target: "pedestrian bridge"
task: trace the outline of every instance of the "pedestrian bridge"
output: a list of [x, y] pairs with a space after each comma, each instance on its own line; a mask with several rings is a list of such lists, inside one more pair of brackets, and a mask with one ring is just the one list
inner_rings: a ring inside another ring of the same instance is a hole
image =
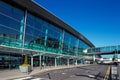
[[114, 53], [119, 54], [120, 52], [120, 45], [115, 45], [113, 46], [109, 46], [99, 47], [89, 48], [85, 50], [84, 51], [85, 54], [90, 55], [103, 55], [112, 54], [116, 54]]

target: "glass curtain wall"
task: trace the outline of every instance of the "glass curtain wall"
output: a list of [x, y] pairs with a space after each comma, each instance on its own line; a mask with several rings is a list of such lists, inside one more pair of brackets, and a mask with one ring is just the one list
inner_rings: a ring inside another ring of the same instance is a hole
[[62, 30], [55, 26], [41, 19], [34, 16], [29, 13], [28, 12], [27, 17], [26, 24], [25, 43], [24, 47], [29, 49], [38, 50], [42, 50], [58, 53], [60, 50], [61, 40]]
[[[62, 54], [69, 55], [74, 55], [74, 56], [78, 55], [82, 55], [83, 53], [83, 49], [88, 48], [88, 44], [87, 46], [83, 41], [79, 40], [74, 36], [68, 32], [66, 31], [63, 32], [63, 29], [58, 28], [58, 26], [53, 25], [53, 24], [42, 19], [38, 17], [31, 14], [32, 13], [27, 12], [26, 21], [26, 27], [24, 24], [25, 20], [25, 11], [17, 8], [13, 6], [8, 4], [1, 1], [0, 2], [0, 44], [4, 45], [9, 46], [20, 48], [22, 47], [23, 38], [24, 28], [25, 26], [25, 33], [24, 48], [29, 49], [36, 50], [40, 50], [52, 52], [57, 53], [61, 53], [61, 47], [62, 49]], [[13, 58], [17, 59], [17, 56], [13, 57]], [[63, 40], [63, 46], [61, 46], [62, 42]], [[47, 60], [50, 57], [46, 57]], [[64, 33], [64, 37], [63, 39], [63, 35]], [[37, 57], [36, 59], [38, 60]], [[61, 59], [61, 61], [60, 64], [62, 61]], [[52, 60], [54, 60], [53, 58]], [[17, 64], [16, 62], [15, 64]]]
[[89, 48], [89, 46], [83, 42], [84, 41], [79, 40], [78, 49], [78, 56], [84, 56], [83, 50], [87, 48]]
[[22, 41], [23, 28], [24, 16], [24, 12], [20, 10], [5, 3], [1, 1], [0, 2], [0, 44], [2, 44], [8, 46], [21, 47]]
[[77, 38], [72, 35], [71, 35], [70, 48], [69, 52], [71, 56], [72, 55], [76, 56], [77, 54], [76, 55], [77, 51], [76, 53], [77, 49]]
[[[23, 26], [24, 22], [23, 24], [24, 20], [24, 11], [18, 9], [12, 6], [1, 1], [0, 2], [0, 44], [3, 45], [10, 46], [14, 47], [21, 48], [22, 44], [23, 27], [24, 25]], [[0, 53], [0, 69], [7, 69], [18, 68], [22, 61], [23, 60], [20, 54], [9, 53], [1, 52]]]
[[[62, 37], [62, 29], [58, 28], [58, 27], [39, 18], [34, 16], [29, 13], [27, 15], [25, 35], [25, 41], [24, 48], [36, 50], [42, 50], [49, 51], [57, 53], [61, 53], [60, 52]], [[6, 45], [9, 46], [13, 46], [18, 47], [20, 48], [22, 44], [23, 35], [24, 25], [24, 11], [18, 9], [3, 2], [0, 2], [0, 44]], [[62, 52], [64, 54], [70, 55], [74, 55], [76, 54], [77, 44], [77, 38], [65, 31], [64, 36]], [[88, 47], [88, 46], [81, 41], [79, 39], [79, 47], [78, 51], [81, 52], [82, 49]]]
[[0, 69], [15, 69], [13, 68], [19, 69], [19, 64], [20, 66], [22, 62], [23, 64], [23, 60], [21, 55], [19, 54], [7, 53], [1, 52], [0, 55]]
[[[25, 36], [25, 41], [24, 48], [35, 50], [39, 50], [51, 52], [58, 53], [60, 53], [61, 46], [62, 36], [62, 29], [60, 29], [54, 25], [52, 25], [52, 24], [45, 21], [29, 13], [27, 13], [26, 25]], [[48, 56], [42, 56], [42, 63], [46, 63], [44, 64], [51, 66], [55, 64], [53, 64], [54, 62], [54, 58], [52, 58]], [[37, 63], [37, 60], [40, 60], [34, 57], [34, 59], [37, 59], [33, 61], [35, 62], [33, 63]]]
[[[85, 56], [83, 52], [84, 48], [85, 49], [90, 47], [82, 41], [80, 40], [79, 40], [78, 44], [79, 42], [78, 47], [78, 54], [77, 52], [78, 56], [83, 57]], [[84, 63], [84, 60], [78, 60], [78, 64], [80, 64]]]
[[64, 35], [64, 40], [63, 44], [62, 53], [68, 55], [76, 55], [77, 45], [77, 38], [76, 38], [72, 35], [68, 34], [70, 33], [65, 32]]

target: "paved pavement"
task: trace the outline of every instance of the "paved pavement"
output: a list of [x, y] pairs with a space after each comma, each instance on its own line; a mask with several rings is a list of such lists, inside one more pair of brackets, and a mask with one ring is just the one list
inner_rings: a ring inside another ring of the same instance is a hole
[[[47, 71], [61, 69], [66, 68], [64, 69], [69, 68], [76, 67], [80, 66], [78, 67], [82, 66], [80, 67], [84, 66], [88, 66], [90, 64], [82, 64], [80, 65], [75, 65], [77, 66], [73, 65], [68, 66], [70, 67], [66, 66], [62, 66], [52, 67], [45, 67], [44, 69], [40, 69], [40, 67], [33, 68], [35, 69], [30, 73], [29, 74], [29, 75], [25, 73], [21, 73], [20, 70], [0, 70], [0, 80], [5, 80], [18, 78], [28, 78], [29, 76], [29, 78], [33, 76], [30, 76], [38, 73], [43, 73]], [[40, 79], [36, 79], [36, 80], [40, 80], [41, 79], [39, 76]], [[21, 80], [22, 80], [23, 79], [21, 79]], [[30, 78], [30, 80], [31, 80], [31, 79]]]
[[49, 71], [47, 71], [43, 73], [39, 73], [29, 76], [21, 78], [15, 79], [13, 80], [103, 80], [104, 77], [106, 73], [106, 71], [108, 67], [108, 65], [103, 65], [93, 64], [95, 65], [81, 66], [80, 66], [72, 68], [61, 69]]
[[33, 77], [40, 78], [38, 77], [43, 78], [54, 80], [103, 80], [104, 77], [106, 73], [106, 71], [108, 67], [108, 65], [100, 65], [94, 64], [96, 65], [91, 65], [82, 67], [70, 68], [66, 69], [54, 70], [45, 72], [41, 74], [36, 74], [31, 77]]

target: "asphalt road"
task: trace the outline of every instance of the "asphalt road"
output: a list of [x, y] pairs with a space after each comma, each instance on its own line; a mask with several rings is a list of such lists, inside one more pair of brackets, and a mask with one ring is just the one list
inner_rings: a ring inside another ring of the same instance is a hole
[[62, 69], [49, 71], [42, 73], [39, 74], [39, 73], [32, 76], [32, 78], [44, 78], [40, 80], [50, 80], [48, 79], [53, 80], [103, 80], [104, 77], [107, 69], [108, 65], [102, 65], [94, 64], [92, 65], [82, 67], [70, 68], [66, 69]]

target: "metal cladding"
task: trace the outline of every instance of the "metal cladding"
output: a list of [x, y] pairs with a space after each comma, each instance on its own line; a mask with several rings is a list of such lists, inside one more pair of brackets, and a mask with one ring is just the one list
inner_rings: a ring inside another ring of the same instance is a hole
[[90, 41], [81, 34], [74, 29], [70, 26], [64, 22], [62, 21], [57, 17], [49, 12], [39, 5], [38, 5], [31, 0], [4, 0], [4, 1], [9, 3], [13, 5], [14, 6], [18, 7], [24, 10], [28, 10], [28, 11], [36, 16], [37, 16], [53, 24], [66, 31], [70, 33], [78, 38], [84, 42], [91, 47], [95, 47]]

